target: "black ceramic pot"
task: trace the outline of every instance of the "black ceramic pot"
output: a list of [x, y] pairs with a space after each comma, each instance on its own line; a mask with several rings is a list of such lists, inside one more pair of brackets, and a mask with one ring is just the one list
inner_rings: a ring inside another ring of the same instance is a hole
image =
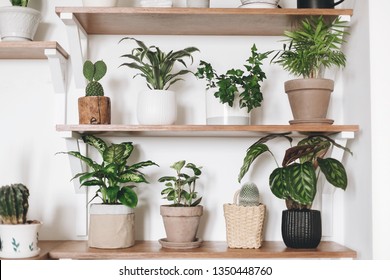
[[320, 243], [322, 234], [321, 215], [320, 211], [316, 210], [310, 210], [307, 209], [303, 210], [284, 210], [282, 214], [282, 234], [283, 240], [286, 246], [292, 248], [302, 248], [300, 249], [316, 248]]
[[333, 8], [344, 1], [345, 0], [337, 1], [335, 4], [334, 0], [297, 0], [297, 8]]

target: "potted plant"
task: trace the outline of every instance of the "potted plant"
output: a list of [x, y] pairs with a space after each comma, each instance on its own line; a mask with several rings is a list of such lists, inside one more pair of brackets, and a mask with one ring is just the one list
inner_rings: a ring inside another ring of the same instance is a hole
[[140, 72], [133, 77], [140, 76], [145, 78], [149, 90], [142, 91], [138, 96], [137, 116], [139, 124], [150, 125], [166, 125], [175, 124], [177, 113], [175, 93], [174, 91], [169, 90], [170, 86], [178, 81], [182, 80], [181, 76], [192, 72], [189, 70], [185, 69], [172, 73], [175, 64], [180, 63], [187, 68], [184, 58], [189, 58], [193, 62], [192, 52], [199, 51], [196, 47], [189, 47], [182, 50], [175, 51], [171, 51], [167, 53], [163, 52], [159, 47], [153, 46], [146, 46], [143, 42], [133, 38], [125, 37], [120, 41], [129, 40], [135, 41], [138, 46], [129, 53], [121, 56], [130, 59], [131, 63], [124, 63], [119, 66], [126, 66]]
[[22, 184], [13, 184], [9, 185], [3, 186], [0, 189], [0, 258], [27, 258], [37, 256], [41, 250], [38, 246], [38, 232], [42, 223], [35, 220], [27, 220], [27, 215], [29, 207], [28, 199], [30, 194], [28, 188]]
[[251, 55], [246, 61], [245, 70], [237, 69], [230, 69], [224, 74], [219, 74], [215, 71], [210, 63], [201, 60], [199, 66], [195, 75], [200, 79], [206, 79], [206, 99], [207, 111], [206, 124], [229, 124], [233, 125], [238, 124], [248, 125], [250, 122], [250, 117], [249, 113], [254, 109], [261, 106], [263, 99], [263, 95], [261, 91], [261, 83], [266, 79], [266, 75], [261, 68], [262, 63], [268, 56], [270, 52], [262, 53], [257, 51], [256, 44], [251, 47]]
[[111, 124], [111, 105], [109, 97], [104, 96], [104, 91], [103, 87], [99, 82], [105, 75], [107, 71], [107, 67], [104, 61], [100, 60], [93, 64], [90, 60], [86, 60], [83, 66], [83, 73], [85, 77], [88, 81], [85, 91], [85, 96], [78, 99], [79, 120], [79, 124]]
[[[192, 163], [187, 163], [184, 159], [173, 164], [169, 167], [175, 171], [175, 175], [163, 176], [157, 181], [164, 183], [166, 187], [161, 193], [164, 199], [166, 199], [173, 204], [160, 206], [160, 213], [162, 216], [167, 237], [159, 241], [163, 247], [167, 247], [180, 249], [199, 247], [202, 240], [196, 237], [201, 217], [203, 213], [203, 206], [199, 205], [202, 199], [198, 194], [196, 190], [196, 182], [202, 173], [201, 168]], [[184, 172], [183, 168], [189, 170], [191, 174]]]
[[83, 0], [83, 6], [86, 7], [113, 7], [117, 6], [117, 0]]
[[89, 170], [75, 175], [72, 179], [79, 178], [80, 186], [89, 187], [98, 186], [95, 197], [100, 197], [103, 204], [91, 204], [90, 209], [90, 221], [88, 243], [89, 247], [104, 248], [123, 248], [133, 246], [135, 241], [134, 209], [137, 205], [138, 201], [138, 197], [134, 189], [136, 183], [148, 183], [146, 177], [139, 169], [157, 164], [149, 160], [129, 165], [127, 162], [134, 149], [132, 142], [125, 142], [118, 144], [107, 145], [102, 139], [92, 135], [85, 135], [81, 138], [86, 144], [96, 149], [99, 153], [103, 160], [100, 164], [95, 162], [92, 158], [82, 155], [77, 151], [63, 152], [82, 160], [89, 168]]
[[29, 0], [10, 0], [12, 7], [0, 7], [0, 29], [1, 39], [4, 41], [32, 41], [37, 30], [39, 24], [41, 20], [41, 13], [35, 9], [27, 7]]
[[348, 33], [344, 30], [348, 25], [338, 17], [330, 22], [320, 16], [306, 18], [300, 22], [300, 26], [292, 31], [285, 31], [284, 35], [287, 37], [283, 50], [278, 51], [271, 61], [280, 65], [291, 74], [303, 78], [290, 80], [285, 82], [285, 90], [288, 96], [294, 120], [290, 121], [290, 124], [310, 123], [325, 124], [332, 124], [334, 121], [326, 118], [331, 94], [334, 88], [334, 81], [330, 79], [323, 79], [324, 70], [332, 67], [341, 68], [346, 65], [346, 57], [341, 49], [341, 45], [346, 41], [342, 38]]
[[[332, 139], [323, 135], [313, 135], [300, 140], [297, 145], [287, 149], [281, 167], [278, 166], [269, 176], [270, 189], [275, 196], [286, 201], [287, 210], [284, 210], [282, 214], [282, 237], [287, 247], [298, 248], [316, 248], [321, 240], [321, 216], [320, 211], [310, 209], [317, 191], [317, 186], [318, 176], [322, 173], [330, 184], [337, 188], [346, 190], [348, 181], [346, 172], [342, 163], [336, 159], [326, 156], [328, 150], [333, 147], [340, 148], [350, 153], [350, 150], [338, 144]], [[292, 139], [285, 135], [269, 135], [261, 139], [248, 148], [239, 174], [238, 181], [240, 182], [248, 170], [255, 159], [262, 154], [268, 153], [277, 161], [274, 155], [265, 143], [270, 140], [276, 137], [283, 137], [289, 140], [291, 145]]]

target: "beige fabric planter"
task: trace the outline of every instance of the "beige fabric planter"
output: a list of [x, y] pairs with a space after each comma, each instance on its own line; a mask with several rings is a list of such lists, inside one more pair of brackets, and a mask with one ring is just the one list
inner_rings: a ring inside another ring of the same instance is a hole
[[177, 207], [162, 205], [160, 208], [160, 213], [163, 219], [163, 220], [168, 242], [178, 242], [176, 243], [192, 242], [196, 240], [196, 236], [198, 229], [201, 217], [203, 213], [203, 206], [198, 205], [194, 207]]
[[135, 243], [135, 218], [134, 209], [128, 207], [123, 205], [95, 204], [90, 205], [90, 218], [88, 242], [89, 247], [101, 248], [106, 249], [123, 248], [132, 247]]

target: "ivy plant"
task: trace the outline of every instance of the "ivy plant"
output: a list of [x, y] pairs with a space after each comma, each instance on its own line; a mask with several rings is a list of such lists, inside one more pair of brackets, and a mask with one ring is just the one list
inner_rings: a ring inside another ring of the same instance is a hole
[[237, 92], [239, 95], [239, 108], [247, 108], [248, 113], [255, 108], [260, 107], [263, 100], [263, 95], [261, 89], [261, 83], [266, 79], [266, 75], [262, 68], [263, 60], [267, 58], [270, 52], [263, 53], [259, 53], [255, 44], [251, 48], [251, 54], [244, 65], [245, 70], [239, 69], [230, 69], [224, 74], [218, 74], [210, 63], [202, 60], [195, 74], [197, 78], [207, 80], [206, 89], [216, 88], [217, 90], [214, 94], [215, 97], [219, 99], [221, 103], [225, 104], [226, 103], [232, 108]]

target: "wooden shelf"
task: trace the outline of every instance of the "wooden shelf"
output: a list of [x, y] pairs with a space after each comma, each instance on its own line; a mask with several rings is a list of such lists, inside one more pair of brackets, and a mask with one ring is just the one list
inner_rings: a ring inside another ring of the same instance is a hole
[[[34, 257], [21, 259], [24, 260], [46, 260], [50, 259], [49, 252], [54, 248], [64, 243], [64, 241], [39, 241], [38, 245], [41, 250], [40, 251], [39, 255]], [[10, 260], [9, 258], [5, 259], [4, 258], [0, 258], [0, 260]]]
[[357, 257], [357, 253], [350, 249], [334, 242], [321, 242], [319, 246], [315, 249], [296, 249], [286, 248], [283, 242], [271, 241], [264, 241], [261, 248], [257, 249], [234, 249], [228, 248], [226, 242], [221, 241], [215, 242], [207, 241], [203, 242], [200, 248], [181, 250], [165, 249], [156, 241], [136, 241], [136, 244], [132, 247], [124, 249], [120, 249], [106, 250], [93, 248], [89, 248], [86, 241], [67, 241], [52, 249], [49, 254], [50, 258], [57, 259], [87, 259], [91, 260], [104, 259], [172, 259], [176, 258], [181, 259], [189, 258], [194, 259], [202, 258], [207, 259], [216, 258], [221, 259], [244, 258], [265, 258], [269, 259], [274, 258], [329, 258], [333, 259], [338, 258], [348, 258], [353, 259]]
[[67, 13], [74, 15], [87, 34], [101, 34], [122, 35], [126, 34], [137, 35], [274, 35], [282, 35], [285, 30], [289, 30], [293, 27], [295, 22], [303, 17], [312, 16], [318, 16], [322, 15], [326, 17], [334, 18], [339, 15], [352, 16], [352, 9], [261, 9], [223, 8], [151, 8], [129, 7], [98, 8], [82, 7], [57, 7], [55, 12], [59, 15]]
[[69, 133], [69, 137], [72, 137], [74, 133], [81, 134], [93, 134], [105, 136], [160, 136], [205, 137], [258, 137], [266, 134], [275, 133], [287, 133], [304, 134], [315, 133], [334, 134], [342, 132], [348, 133], [347, 138], [354, 138], [354, 133], [359, 130], [359, 125], [251, 125], [247, 126], [243, 125], [171, 125], [167, 126], [123, 125], [56, 125], [57, 132]]
[[45, 54], [45, 50], [50, 49], [57, 50], [66, 60], [69, 56], [68, 54], [56, 41], [34, 41], [12, 42], [5, 41], [0, 43], [0, 59], [47, 59], [47, 55]]

